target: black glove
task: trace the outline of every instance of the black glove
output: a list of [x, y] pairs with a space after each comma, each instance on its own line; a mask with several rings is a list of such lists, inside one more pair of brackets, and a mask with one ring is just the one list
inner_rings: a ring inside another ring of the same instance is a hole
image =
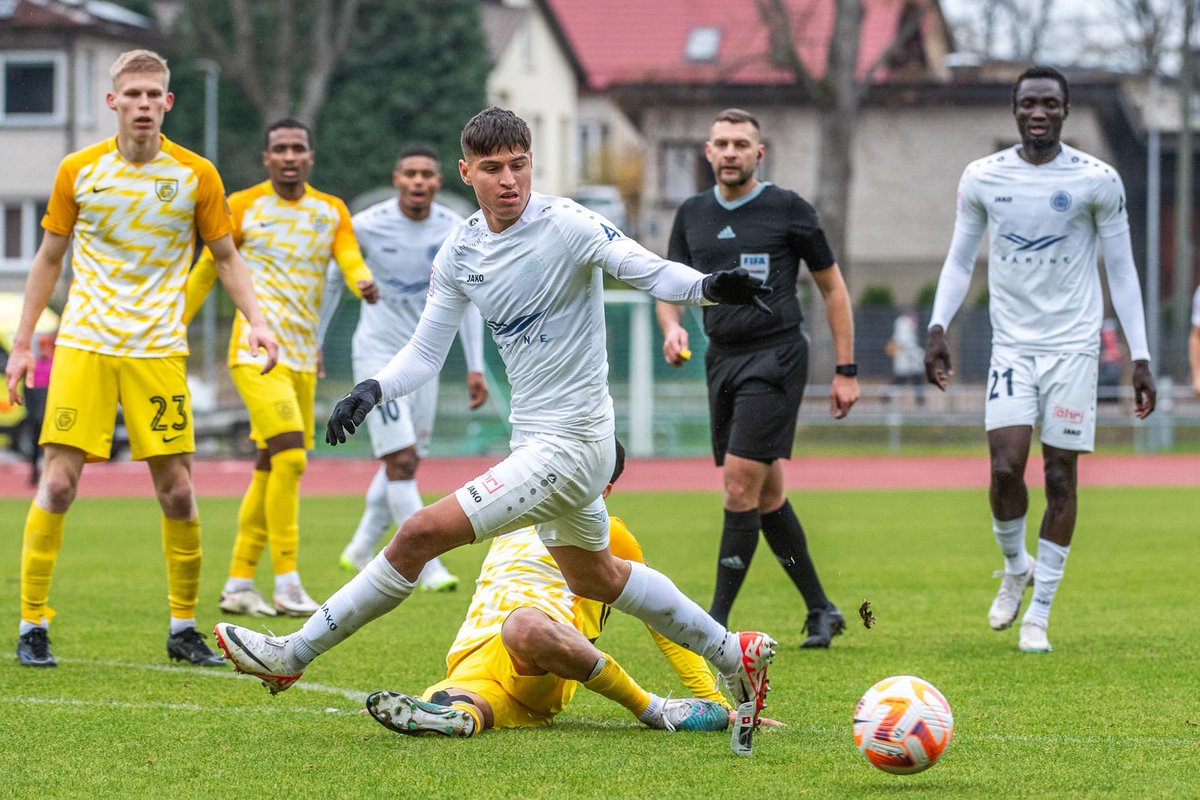
[[737, 268], [716, 272], [706, 277], [702, 283], [702, 293], [705, 299], [718, 303], [741, 305], [752, 305], [760, 311], [768, 315], [773, 315], [772, 311], [762, 298], [770, 294], [772, 289], [756, 278], [752, 277], [745, 268]]
[[345, 442], [347, 434], [353, 434], [357, 427], [361, 426], [367, 416], [382, 399], [382, 391], [379, 383], [373, 379], [368, 379], [359, 383], [343, 398], [337, 402], [328, 421], [325, 441], [332, 446]]

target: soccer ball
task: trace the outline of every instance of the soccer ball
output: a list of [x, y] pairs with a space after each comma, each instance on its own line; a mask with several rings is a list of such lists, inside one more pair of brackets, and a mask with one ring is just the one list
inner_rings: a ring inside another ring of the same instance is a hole
[[871, 764], [884, 771], [895, 774], [910, 774], [922, 771], [933, 765], [946, 749], [952, 739], [954, 726], [951, 708], [942, 694], [928, 682], [918, 677], [902, 675], [885, 678], [874, 685], [859, 700], [854, 714], [853, 729], [856, 745]]

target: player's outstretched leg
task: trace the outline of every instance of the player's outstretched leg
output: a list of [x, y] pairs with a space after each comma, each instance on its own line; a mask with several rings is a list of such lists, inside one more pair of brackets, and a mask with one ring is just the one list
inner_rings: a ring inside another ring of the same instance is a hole
[[306, 666], [295, 654], [291, 637], [275, 638], [227, 623], [218, 623], [214, 630], [219, 646], [238, 671], [259, 678], [273, 695], [286, 690], [301, 677]]
[[470, 737], [475, 733], [476, 723], [472, 715], [456, 707], [440, 705], [396, 692], [381, 691], [370, 694], [366, 702], [367, 710], [380, 724], [397, 733], [414, 736], [432, 734], [450, 737]]

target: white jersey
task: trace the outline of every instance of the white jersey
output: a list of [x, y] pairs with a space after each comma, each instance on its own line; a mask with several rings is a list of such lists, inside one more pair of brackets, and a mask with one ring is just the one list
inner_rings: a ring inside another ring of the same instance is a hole
[[1018, 145], [971, 163], [964, 171], [959, 186], [956, 226], [968, 234], [981, 235], [986, 228], [990, 243], [988, 283], [994, 346], [1012, 347], [1022, 352], [1043, 353], [1079, 352], [1098, 354], [1103, 304], [1097, 261], [1097, 240], [1129, 232], [1124, 189], [1119, 173], [1104, 162], [1064, 144], [1054, 161], [1034, 166], [1020, 157]]
[[[700, 305], [703, 275], [683, 265], [661, 259], [627, 238], [606, 219], [568, 199], [532, 193], [526, 209], [515, 223], [500, 233], [491, 232], [481, 210], [472, 215], [449, 236], [435, 259], [425, 317], [455, 325], [470, 301], [480, 310], [504, 362], [512, 391], [510, 423], [516, 428], [565, 435], [590, 441], [614, 435], [613, 408], [607, 385], [608, 370], [601, 269], [665, 300]], [[385, 377], [385, 399], [393, 386]]]
[[[429, 216], [419, 221], [414, 221], [403, 214], [396, 199], [392, 198], [371, 206], [352, 217], [352, 224], [364, 256], [380, 291], [380, 301], [374, 304], [361, 303], [359, 320], [352, 339], [354, 354], [386, 363], [411, 337], [424, 307], [434, 257], [447, 236], [464, 218], [439, 203], [433, 203]], [[336, 299], [327, 294], [324, 305], [331, 310], [336, 306]]]

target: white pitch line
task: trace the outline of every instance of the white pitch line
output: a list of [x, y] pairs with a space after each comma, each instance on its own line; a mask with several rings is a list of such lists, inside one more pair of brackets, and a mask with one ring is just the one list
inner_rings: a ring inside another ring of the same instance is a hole
[[[109, 660], [60, 659], [60, 663], [88, 666], [163, 672], [190, 677], [205, 677], [227, 679], [237, 679], [254, 678], [234, 671], [215, 668], [193, 668], [164, 664], [134, 663]], [[339, 687], [313, 682], [299, 682], [292, 685], [293, 690], [297, 689], [328, 694], [338, 695], [353, 701], [360, 707], [364, 706], [368, 692]]]
[[162, 710], [205, 713], [267, 715], [286, 714], [319, 715], [326, 716], [335, 715], [340, 716], [357, 715], [357, 712], [331, 708], [318, 709], [289, 706], [269, 705], [249, 707], [241, 706], [226, 707], [204, 706], [192, 703], [136, 702], [113, 700], [88, 700], [57, 697], [0, 696], [0, 704], [30, 704], [72, 707], [87, 707], [132, 710]]

